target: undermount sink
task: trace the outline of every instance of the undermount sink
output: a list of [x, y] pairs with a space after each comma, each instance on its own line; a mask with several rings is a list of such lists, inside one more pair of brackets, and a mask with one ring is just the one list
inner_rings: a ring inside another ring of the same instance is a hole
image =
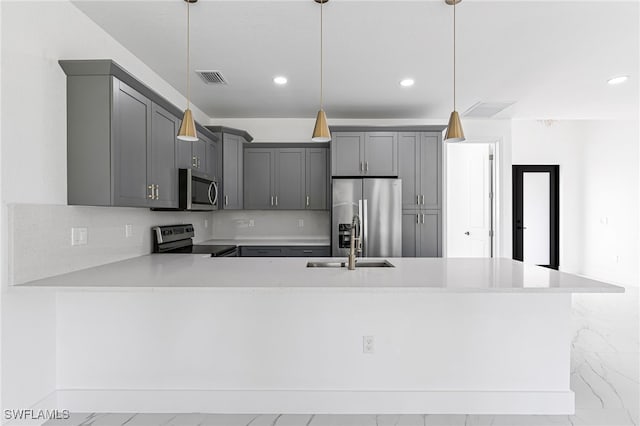
[[[396, 267], [387, 260], [378, 260], [376, 261], [356, 261], [355, 265], [356, 268], [369, 267], [377, 268], [384, 267]], [[323, 267], [338, 268], [347, 267], [347, 262], [308, 262], [306, 267]]]

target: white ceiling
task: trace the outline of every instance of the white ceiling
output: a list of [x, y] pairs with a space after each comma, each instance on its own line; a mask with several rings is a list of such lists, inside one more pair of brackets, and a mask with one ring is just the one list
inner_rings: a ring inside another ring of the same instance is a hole
[[[457, 8], [458, 42], [458, 110], [462, 113], [477, 102], [517, 102], [495, 117], [562, 119], [599, 118], [638, 118], [639, 10], [638, 1], [499, 1], [465, 0]], [[330, 118], [446, 118], [452, 109], [452, 8], [441, 0], [385, 1], [332, 0], [325, 5], [325, 109]], [[314, 117], [319, 105], [319, 5], [312, 0], [230, 1], [201, 0], [191, 7], [192, 69], [220, 70], [229, 82], [228, 86], [207, 86], [194, 73], [192, 79], [192, 101], [210, 117]], [[185, 94], [186, 3], [181, 0], [107, 1], [74, 1], [75, 5], [178, 90]], [[623, 85], [609, 87], [606, 80], [621, 73], [632, 77]], [[413, 88], [401, 88], [398, 83], [405, 76], [417, 80]], [[285, 75], [290, 82], [281, 88], [271, 81], [275, 75]]]

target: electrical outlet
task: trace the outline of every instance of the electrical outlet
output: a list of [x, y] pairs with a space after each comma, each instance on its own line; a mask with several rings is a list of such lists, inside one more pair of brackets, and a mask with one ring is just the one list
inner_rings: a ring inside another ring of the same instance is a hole
[[125, 227], [125, 237], [128, 238], [132, 237], [133, 235], [133, 225], [129, 224], [126, 224]]
[[255, 224], [253, 219], [251, 219], [249, 221], [249, 225], [247, 226], [251, 227], [254, 227]]
[[298, 226], [299, 228], [303, 228], [304, 226], [304, 220], [302, 219], [298, 219]]
[[88, 231], [86, 227], [80, 228], [72, 228], [71, 233], [71, 242], [72, 246], [82, 245], [86, 245], [88, 242]]
[[208, 224], [209, 224], [207, 219], [204, 219], [204, 227], [207, 228], [208, 228]]
[[368, 354], [373, 354], [374, 352], [374, 337], [372, 336], [363, 336], [363, 353]]

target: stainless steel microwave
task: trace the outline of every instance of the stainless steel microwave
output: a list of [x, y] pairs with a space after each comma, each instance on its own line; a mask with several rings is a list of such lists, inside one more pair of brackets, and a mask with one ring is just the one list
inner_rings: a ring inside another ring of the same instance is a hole
[[179, 169], [179, 206], [180, 210], [198, 211], [206, 211], [217, 210], [218, 206], [218, 197], [219, 189], [217, 180], [209, 175], [198, 172], [191, 169]]

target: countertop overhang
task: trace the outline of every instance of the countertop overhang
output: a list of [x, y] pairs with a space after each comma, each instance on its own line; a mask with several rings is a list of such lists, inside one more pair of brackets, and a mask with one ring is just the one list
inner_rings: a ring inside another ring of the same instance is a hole
[[[192, 288], [231, 289], [331, 289], [411, 291], [463, 293], [621, 293], [625, 291], [622, 287], [566, 273], [531, 265], [505, 258], [387, 258], [396, 267], [390, 268], [361, 268], [351, 271], [346, 268], [306, 268], [307, 261], [330, 261], [330, 258], [249, 258], [232, 257], [214, 258], [208, 256], [185, 254], [157, 254], [144, 256], [17, 285], [15, 287], [35, 287], [61, 289], [188, 289]], [[343, 261], [344, 257], [333, 259]]]

